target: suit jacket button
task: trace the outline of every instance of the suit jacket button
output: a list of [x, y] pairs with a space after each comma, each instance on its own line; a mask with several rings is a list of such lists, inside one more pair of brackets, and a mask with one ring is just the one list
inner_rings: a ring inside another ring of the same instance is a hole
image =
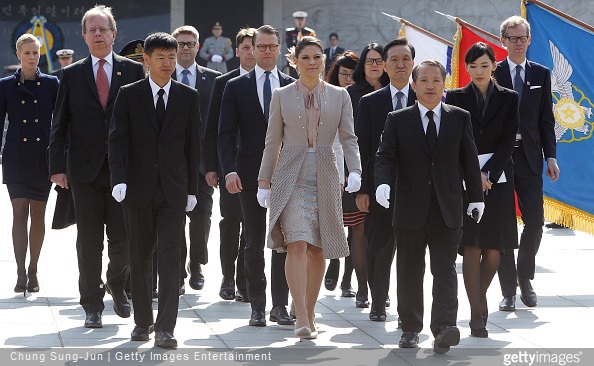
[[430, 181], [428, 181], [428, 185], [432, 185], [432, 182]]
[[37, 102], [37, 100], [34, 100], [35, 105]]
[[23, 138], [23, 141], [26, 142], [27, 140], [27, 138]]
[[25, 100], [22, 100], [21, 103], [24, 104], [25, 104]]
[[40, 138], [36, 138], [36, 141], [40, 141]]
[[24, 118], [23, 123], [27, 123], [27, 120], [25, 119]]
[[36, 124], [38, 121], [39, 123], [38, 119], [35, 119]]
[[485, 131], [481, 129], [479, 132], [479, 134], [483, 135], [485, 132]]

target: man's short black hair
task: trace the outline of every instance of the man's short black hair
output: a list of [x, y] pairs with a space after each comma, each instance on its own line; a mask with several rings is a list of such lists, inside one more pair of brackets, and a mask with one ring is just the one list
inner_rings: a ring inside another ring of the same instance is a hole
[[178, 45], [175, 38], [169, 34], [164, 32], [157, 32], [151, 34], [145, 39], [144, 46], [144, 53], [150, 56], [155, 50], [177, 50]]
[[403, 37], [392, 40], [385, 46], [384, 47], [382, 57], [384, 61], [387, 61], [387, 57], [388, 51], [391, 47], [395, 46], [402, 45], [408, 46], [411, 52], [411, 55], [414, 61], [415, 55], [415, 50], [412, 44], [410, 44], [406, 38]]
[[333, 37], [333, 36], [337, 38], [338, 39], [339, 39], [338, 34], [336, 32], [332, 32], [331, 34], [330, 32], [329, 39]]

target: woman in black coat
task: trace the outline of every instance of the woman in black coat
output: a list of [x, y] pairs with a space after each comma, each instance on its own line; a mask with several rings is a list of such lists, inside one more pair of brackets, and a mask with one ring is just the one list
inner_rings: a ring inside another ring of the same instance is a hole
[[[3, 182], [7, 186], [13, 209], [13, 217], [12, 236], [18, 276], [14, 292], [38, 292], [37, 265], [45, 233], [44, 217], [51, 184], [48, 178], [48, 169], [46, 154], [49, 140], [51, 121], [59, 84], [57, 77], [40, 73], [38, 66], [40, 55], [40, 42], [32, 34], [25, 34], [16, 41], [16, 53], [21, 63], [21, 68], [12, 76], [0, 79], [0, 120], [4, 120], [7, 114], [9, 122], [2, 158], [2, 170]], [[30, 258], [28, 270], [24, 269], [28, 247]], [[31, 219], [29, 232], [26, 228]]]
[[506, 249], [513, 249], [504, 245], [517, 242], [517, 227], [515, 210], [512, 155], [519, 121], [518, 106], [518, 97], [517, 92], [498, 86], [492, 77], [497, 65], [494, 53], [490, 45], [479, 42], [470, 47], [465, 57], [466, 69], [472, 80], [466, 87], [447, 91], [446, 103], [463, 108], [471, 113], [473, 133], [479, 156], [485, 202], [484, 214], [479, 224], [469, 216], [465, 216], [463, 226], [463, 234], [458, 253], [463, 254], [463, 277], [471, 309], [470, 327], [472, 336], [485, 338], [489, 336], [486, 327], [488, 313], [486, 296], [487, 290], [499, 265], [500, 258]]

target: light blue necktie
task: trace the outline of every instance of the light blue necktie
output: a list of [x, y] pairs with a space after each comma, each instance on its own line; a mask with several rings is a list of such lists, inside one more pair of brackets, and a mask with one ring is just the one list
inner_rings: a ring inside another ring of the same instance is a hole
[[265, 118], [268, 123], [269, 116], [269, 112], [271, 99], [271, 87], [270, 76], [271, 72], [269, 71], [265, 71], [266, 78], [265, 79], [263, 89], [263, 94], [264, 114]]
[[185, 69], [183, 70], [182, 71], [182, 78], [181, 82], [186, 85], [190, 86], [188, 75], [190, 72], [189, 70]]

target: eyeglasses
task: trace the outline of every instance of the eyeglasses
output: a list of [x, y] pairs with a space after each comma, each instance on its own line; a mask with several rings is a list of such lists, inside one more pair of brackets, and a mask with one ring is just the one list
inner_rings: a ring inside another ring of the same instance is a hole
[[353, 73], [341, 72], [337, 74], [343, 79], [350, 79], [348, 78], [352, 79]]
[[101, 27], [97, 28], [89, 28], [87, 31], [87, 33], [95, 34], [98, 29], [101, 34], [105, 34], [110, 31], [111, 31], [111, 29], [106, 27]]
[[366, 58], [364, 62], [366, 66], [367, 65], [373, 65], [374, 63], [379, 66], [380, 66], [383, 60], [382, 58], [378, 58], [374, 59], [370, 58]]
[[517, 43], [518, 41], [518, 40], [522, 43], [526, 43], [528, 39], [528, 36], [508, 36], [504, 38], [508, 39], [511, 43]]
[[178, 47], [181, 49], [187, 46], [190, 49], [195, 47], [197, 43], [198, 42], [178, 42]]
[[277, 50], [279, 46], [278, 44], [271, 44], [267, 45], [260, 44], [254, 46], [261, 52], [265, 52], [267, 48], [272, 52]]

